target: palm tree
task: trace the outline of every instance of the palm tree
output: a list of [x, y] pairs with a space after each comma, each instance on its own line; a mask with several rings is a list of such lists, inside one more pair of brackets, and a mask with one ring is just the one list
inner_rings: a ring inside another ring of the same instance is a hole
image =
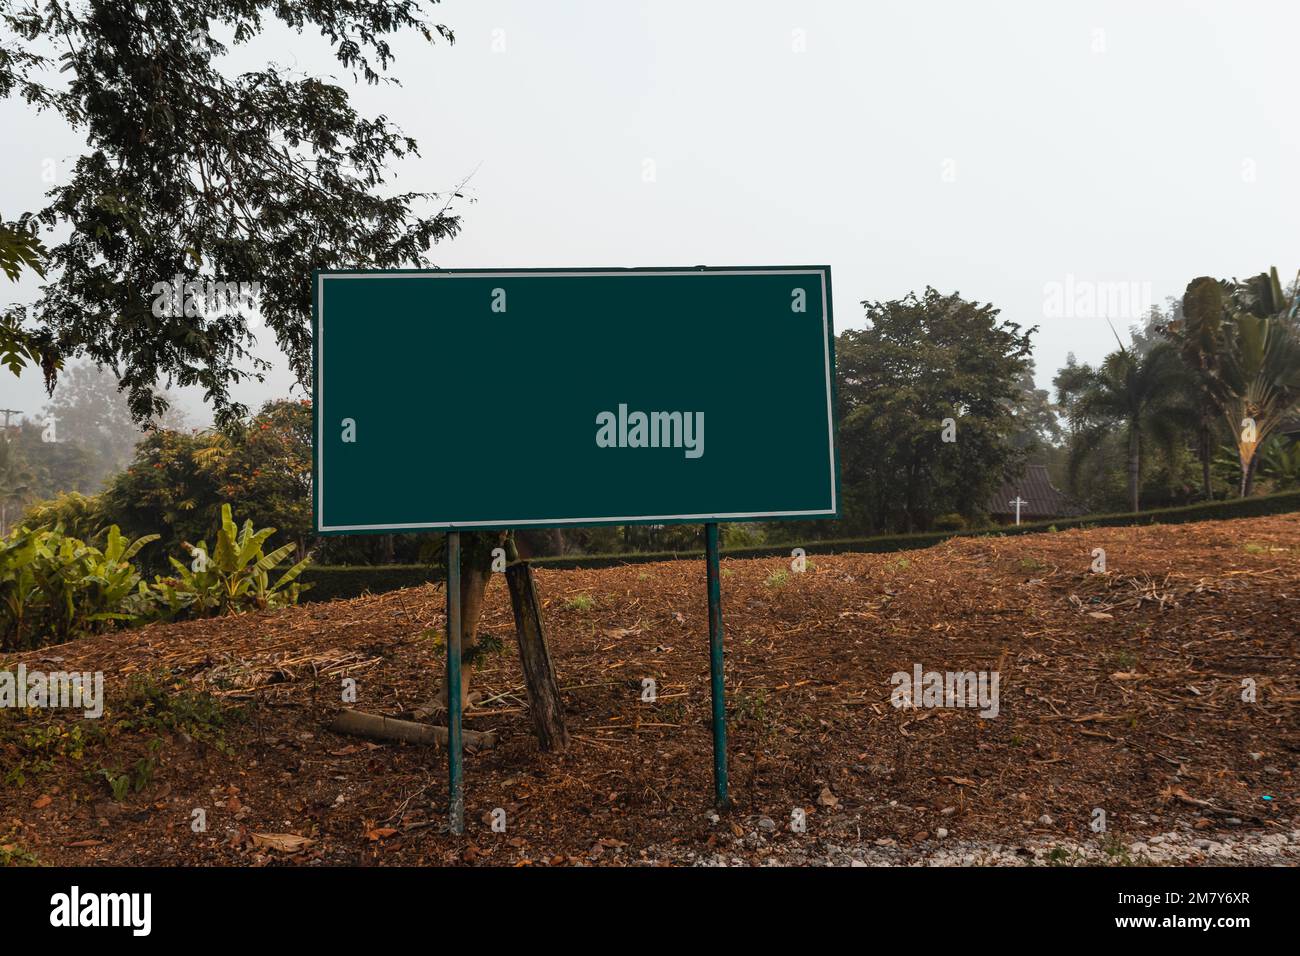
[[1100, 367], [1091, 373], [1078, 398], [1075, 412], [1092, 425], [1080, 434], [1080, 439], [1072, 453], [1072, 467], [1083, 456], [1096, 449], [1114, 425], [1122, 425], [1127, 446], [1128, 494], [1131, 511], [1139, 511], [1140, 471], [1144, 445], [1151, 442], [1171, 452], [1184, 430], [1196, 424], [1196, 413], [1187, 403], [1188, 375], [1176, 349], [1169, 342], [1159, 342], [1142, 354], [1123, 346], [1106, 357]]
[[1175, 345], [1192, 374], [1194, 389], [1194, 404], [1197, 415], [1197, 451], [1202, 470], [1203, 494], [1207, 500], [1212, 499], [1211, 461], [1214, 450], [1214, 431], [1228, 396], [1223, 374], [1223, 364], [1226, 347], [1226, 306], [1233, 284], [1207, 277], [1199, 277], [1188, 284], [1182, 302], [1181, 317], [1166, 325], [1163, 332]]
[[1241, 471], [1240, 493], [1243, 498], [1251, 493], [1261, 447], [1300, 404], [1300, 285], [1300, 278], [1289, 295], [1281, 284], [1275, 266], [1267, 272], [1233, 284], [1226, 304], [1227, 330], [1223, 371], [1228, 397], [1223, 410], [1235, 439]]

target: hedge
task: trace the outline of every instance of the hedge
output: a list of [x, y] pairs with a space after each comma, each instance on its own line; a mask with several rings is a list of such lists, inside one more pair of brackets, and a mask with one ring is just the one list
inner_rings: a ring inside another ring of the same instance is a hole
[[[1091, 515], [1031, 523], [961, 531], [929, 532], [861, 538], [830, 539], [725, 549], [722, 555], [735, 558], [787, 557], [794, 546], [802, 547], [807, 554], [878, 553], [927, 548], [952, 538], [1023, 534], [1075, 528], [1118, 527], [1151, 524], [1173, 524], [1200, 521], [1264, 516], [1300, 511], [1300, 490], [1275, 494], [1130, 513]], [[374, 566], [310, 566], [301, 577], [315, 586], [304, 594], [304, 600], [327, 600], [355, 596], [369, 591], [375, 593], [423, 584], [441, 578], [441, 568], [424, 565], [382, 565]], [[694, 550], [531, 558], [532, 566], [557, 569], [596, 568], [676, 560], [703, 560], [704, 549]]]
[[309, 565], [300, 576], [300, 582], [313, 585], [301, 595], [302, 601], [324, 601], [354, 597], [366, 593], [380, 593], [425, 584], [441, 578], [440, 569], [424, 565], [377, 565], [361, 566]]

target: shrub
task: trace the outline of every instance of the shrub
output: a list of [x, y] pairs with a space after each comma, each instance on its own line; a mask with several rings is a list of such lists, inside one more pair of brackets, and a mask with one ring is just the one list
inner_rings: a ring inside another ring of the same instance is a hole
[[123, 605], [141, 579], [131, 561], [143, 546], [159, 537], [151, 534], [129, 542], [114, 524], [108, 529], [103, 551], [65, 533], [61, 526], [41, 531], [18, 529], [0, 544], [0, 647], [14, 649], [67, 640], [102, 629], [112, 622], [135, 620], [140, 611]]
[[953, 512], [938, 516], [934, 521], [933, 526], [936, 531], [957, 531], [967, 529], [968, 523], [964, 517], [958, 513]]
[[291, 566], [270, 585], [269, 573], [295, 550], [295, 544], [287, 544], [265, 554], [262, 547], [276, 528], [254, 530], [252, 520], [246, 520], [242, 528], [236, 528], [228, 503], [221, 507], [221, 527], [217, 534], [215, 548], [210, 553], [205, 540], [189, 547], [194, 562], [187, 565], [173, 557], [168, 559], [178, 574], [166, 578], [159, 576], [139, 592], [153, 597], [160, 615], [168, 620], [258, 609], [274, 608], [296, 604], [303, 587], [297, 579], [310, 560], [304, 559]]
[[100, 537], [110, 522], [105, 519], [101, 499], [97, 496], [87, 496], [74, 491], [61, 494], [54, 498], [37, 502], [28, 509], [19, 525], [31, 530], [51, 530], [61, 527], [66, 534], [90, 542]]

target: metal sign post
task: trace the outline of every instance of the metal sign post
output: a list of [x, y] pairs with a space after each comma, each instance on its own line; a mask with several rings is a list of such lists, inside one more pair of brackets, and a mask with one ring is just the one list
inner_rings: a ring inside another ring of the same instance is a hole
[[709, 622], [712, 721], [714, 760], [715, 805], [721, 810], [729, 806], [727, 760], [727, 740], [722, 616], [720, 588], [719, 536], [717, 523], [707, 523], [705, 527]]
[[447, 534], [447, 584], [446, 681], [448, 724], [449, 810], [449, 829], [452, 834], [459, 835], [464, 833], [464, 813], [461, 674], [461, 548], [460, 533], [454, 531]]

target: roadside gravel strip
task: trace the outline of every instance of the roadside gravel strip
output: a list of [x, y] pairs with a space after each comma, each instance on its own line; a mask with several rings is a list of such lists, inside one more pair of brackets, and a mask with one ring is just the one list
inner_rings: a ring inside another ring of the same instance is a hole
[[729, 843], [731, 848], [702, 853], [683, 852], [681, 848], [648, 847], [649, 860], [696, 866], [1194, 866], [1300, 866], [1300, 828], [1294, 825], [1282, 830], [1248, 830], [1207, 833], [1194, 829], [1190, 822], [1143, 839], [1112, 835], [1081, 842], [1036, 835], [1009, 842], [955, 840], [948, 838], [930, 839], [909, 847], [898, 847], [887, 840], [842, 842], [775, 832], [775, 821], [762, 817], [746, 820], [746, 836], [720, 840], [720, 847]]

